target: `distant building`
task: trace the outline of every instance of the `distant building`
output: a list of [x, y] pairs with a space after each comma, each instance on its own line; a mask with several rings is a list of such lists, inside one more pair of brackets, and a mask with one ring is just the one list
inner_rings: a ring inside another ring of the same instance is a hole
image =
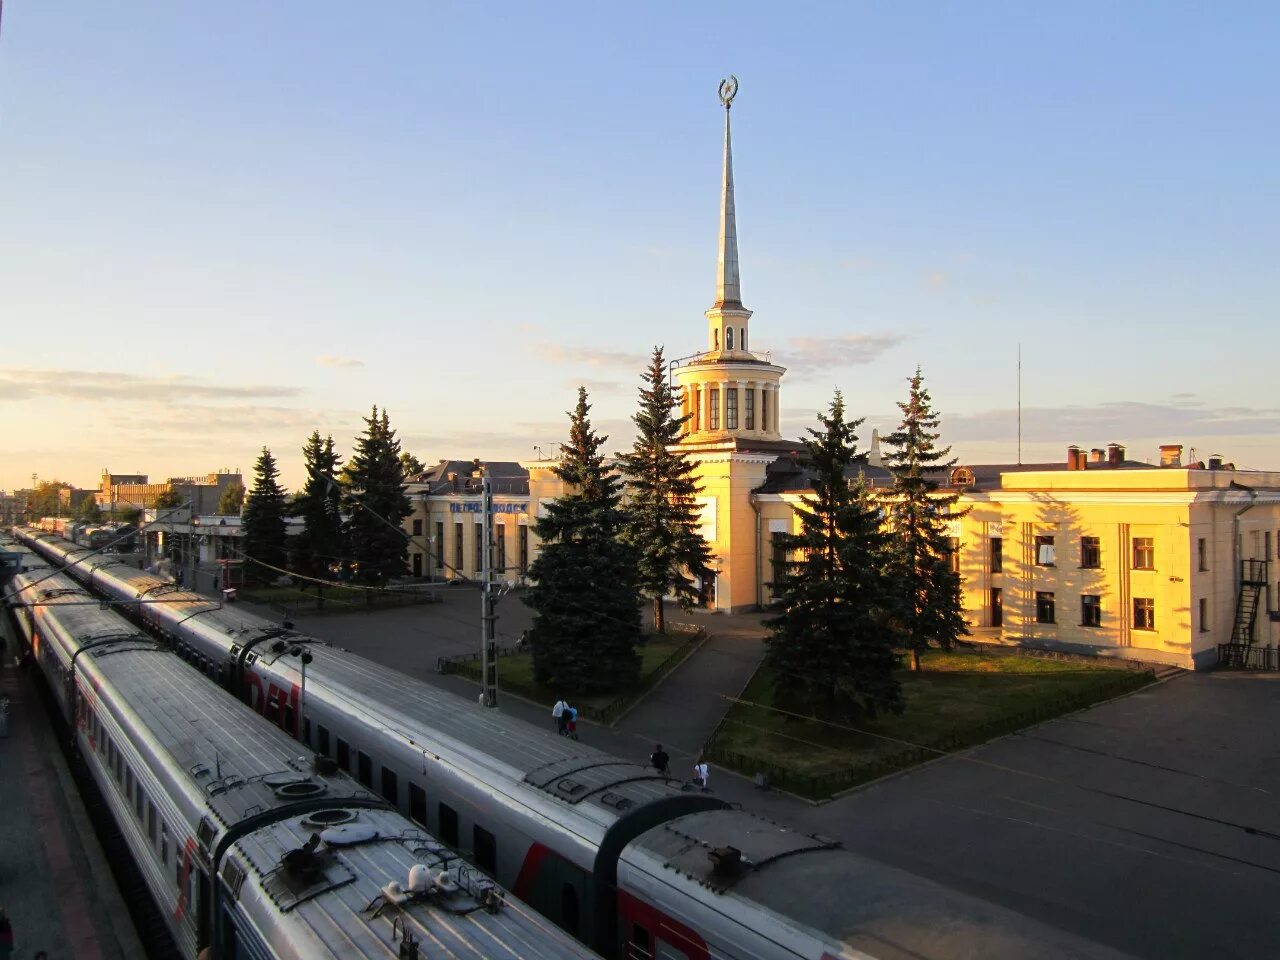
[[99, 489], [95, 494], [99, 507], [108, 513], [128, 508], [143, 509], [154, 507], [157, 497], [170, 490], [174, 491], [182, 503], [193, 507], [197, 514], [214, 514], [224, 491], [230, 484], [244, 484], [239, 471], [221, 471], [199, 476], [169, 478], [162, 483], [150, 483], [147, 475], [135, 474], [124, 475], [111, 473], [104, 469]]

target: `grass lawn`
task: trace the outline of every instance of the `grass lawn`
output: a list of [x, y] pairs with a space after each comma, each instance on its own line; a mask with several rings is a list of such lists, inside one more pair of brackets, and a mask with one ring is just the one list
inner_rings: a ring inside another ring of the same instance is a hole
[[955, 750], [1140, 687], [1152, 679], [1151, 674], [1110, 664], [1059, 660], [994, 651], [930, 652], [922, 658], [922, 672], [899, 671], [906, 704], [905, 713], [864, 720], [849, 727], [791, 718], [767, 708], [775, 706], [786, 709], [786, 703], [774, 704], [770, 674], [761, 667], [741, 698], [759, 705], [733, 704], [708, 750], [714, 760], [748, 775], [765, 772], [774, 785], [820, 800], [848, 787], [936, 756], [935, 750]]
[[407, 605], [422, 600], [416, 594], [406, 591], [375, 591], [370, 604], [366, 590], [330, 586], [323, 589], [324, 606], [319, 607], [316, 589], [290, 585], [286, 586], [242, 587], [238, 590], [239, 597], [245, 601], [267, 605], [276, 605], [300, 611], [333, 613], [344, 612], [358, 612], [364, 610]]
[[[636, 687], [631, 690], [591, 696], [574, 697], [573, 691], [559, 691], [537, 685], [534, 681], [532, 655], [526, 653], [503, 656], [498, 663], [498, 690], [506, 690], [549, 707], [562, 695], [585, 717], [608, 724], [645, 693], [665, 666], [673, 666], [696, 647], [701, 634], [675, 633], [666, 635], [650, 634], [646, 643], [640, 647], [641, 671]], [[479, 658], [474, 658], [451, 664], [448, 670], [478, 681], [480, 676]]]

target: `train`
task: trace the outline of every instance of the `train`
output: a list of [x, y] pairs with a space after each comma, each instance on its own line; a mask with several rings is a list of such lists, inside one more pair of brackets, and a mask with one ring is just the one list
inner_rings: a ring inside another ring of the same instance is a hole
[[1107, 948], [1001, 907], [860, 856], [830, 839], [775, 823], [647, 768], [492, 710], [238, 607], [185, 591], [171, 581], [47, 535], [18, 529], [20, 540], [123, 608], [211, 678], [321, 756], [328, 757], [578, 939], [608, 958], [693, 960], [830, 960], [859, 957], [1117, 957]]
[[22, 643], [48, 682], [54, 701], [182, 956], [194, 960], [417, 958], [548, 960], [599, 957], [505, 892], [484, 873], [327, 760], [312, 755], [276, 726], [245, 709], [234, 698], [66, 576], [44, 564], [24, 562], [4, 591]]
[[123, 553], [131, 552], [136, 544], [133, 534], [136, 529], [133, 525], [119, 522], [87, 522], [72, 518], [44, 517], [38, 522], [38, 528], [47, 533], [54, 533], [78, 545], [98, 550], [110, 547], [116, 552]]

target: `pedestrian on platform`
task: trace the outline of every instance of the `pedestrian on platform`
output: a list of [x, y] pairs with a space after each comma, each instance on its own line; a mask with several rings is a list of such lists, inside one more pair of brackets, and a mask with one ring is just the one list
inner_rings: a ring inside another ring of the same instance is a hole
[[14, 943], [12, 927], [7, 914], [3, 909], [0, 909], [0, 960], [9, 960], [13, 951]]
[[572, 706], [566, 706], [565, 715], [567, 719], [566, 724], [566, 735], [575, 741], [579, 739], [577, 732], [577, 721], [578, 711], [576, 707]]
[[567, 704], [563, 698], [557, 700], [552, 709], [553, 725], [557, 731], [561, 736], [565, 735], [566, 716]]
[[694, 782], [704, 791], [709, 791], [709, 767], [704, 758], [700, 758], [694, 766]]
[[650, 757], [650, 764], [661, 774], [665, 777], [669, 775], [669, 756], [663, 749], [662, 744], [658, 743]]

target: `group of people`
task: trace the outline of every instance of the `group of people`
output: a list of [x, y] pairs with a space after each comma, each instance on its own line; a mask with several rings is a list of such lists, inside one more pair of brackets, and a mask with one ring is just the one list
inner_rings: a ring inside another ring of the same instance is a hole
[[[670, 757], [659, 742], [649, 757], [650, 765], [664, 776], [670, 776]], [[704, 791], [709, 791], [709, 767], [704, 758], [699, 757], [693, 768], [692, 782]]]
[[568, 737], [578, 741], [577, 726], [578, 709], [560, 697], [552, 708], [553, 721], [559, 735]]

